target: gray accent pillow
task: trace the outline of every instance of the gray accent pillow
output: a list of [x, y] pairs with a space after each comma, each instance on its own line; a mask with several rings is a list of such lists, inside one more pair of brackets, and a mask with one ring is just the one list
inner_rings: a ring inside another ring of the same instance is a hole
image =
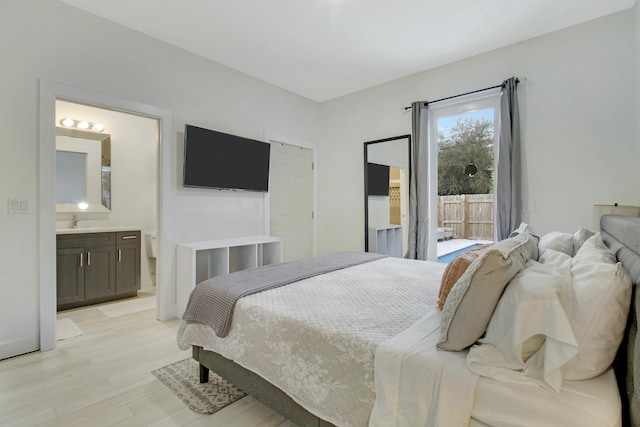
[[498, 242], [492, 246], [473, 262], [452, 288], [445, 302], [442, 313], [441, 336], [437, 346], [440, 350], [461, 351], [475, 343], [485, 332], [492, 315], [503, 291], [509, 282], [524, 266], [527, 260], [537, 253], [537, 239], [529, 233], [523, 233]]
[[519, 227], [512, 231], [508, 238], [514, 237], [520, 234], [524, 234], [528, 233], [535, 239], [536, 243], [536, 247], [532, 251], [529, 258], [537, 261], [539, 257], [539, 252], [538, 245], [540, 238], [534, 231], [531, 226], [524, 222], [522, 222]]

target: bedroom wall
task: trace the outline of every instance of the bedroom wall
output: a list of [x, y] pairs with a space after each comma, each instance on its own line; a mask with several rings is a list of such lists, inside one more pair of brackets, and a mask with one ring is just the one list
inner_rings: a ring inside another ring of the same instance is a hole
[[176, 201], [166, 216], [173, 219], [164, 243], [172, 248], [178, 242], [264, 233], [264, 204], [262, 194], [231, 193], [182, 188], [180, 182], [182, 162], [182, 132], [185, 122], [258, 139], [267, 133], [310, 143], [317, 142], [317, 104], [306, 99], [56, 1], [38, 0], [3, 0], [0, 9], [0, 55], [2, 59], [2, 77], [0, 85], [0, 128], [3, 132], [0, 162], [0, 203], [5, 206], [11, 197], [24, 198], [28, 204], [28, 213], [9, 215], [7, 207], [0, 210], [0, 359], [38, 348], [39, 333], [38, 220], [38, 123], [39, 117], [38, 84], [40, 79], [170, 110], [173, 115], [173, 139], [164, 142], [171, 145], [170, 156], [172, 187], [167, 190]]
[[[636, 1], [633, 9], [635, 21], [635, 39], [636, 67], [635, 71], [636, 81], [636, 101], [635, 120], [637, 128], [636, 131], [636, 145], [637, 161], [640, 165], [640, 1]], [[637, 181], [636, 187], [640, 193], [640, 173], [636, 173]]]
[[[2, 0], [0, 7], [0, 52], [3, 65], [0, 83], [0, 127], [3, 131], [3, 154], [0, 158], [0, 204], [15, 196], [27, 200], [28, 213], [12, 214], [0, 208], [0, 358], [38, 348], [38, 272], [38, 83], [41, 79], [166, 109], [172, 111], [174, 138], [168, 141], [173, 186], [169, 189], [176, 202], [167, 216], [174, 219], [164, 243], [172, 248], [176, 242], [261, 233], [264, 229], [264, 207], [262, 195], [222, 193], [180, 187], [182, 128], [189, 123], [258, 139], [268, 133], [319, 145], [319, 253], [363, 248], [363, 141], [410, 133], [410, 114], [403, 108], [413, 100], [438, 98], [497, 84], [513, 74], [529, 79], [520, 89], [523, 124], [524, 195], [536, 203], [536, 210], [524, 216], [540, 232], [590, 225], [590, 206], [594, 203], [640, 203], [637, 177], [628, 187], [617, 184], [639, 176], [635, 167], [640, 157], [634, 120], [637, 78], [633, 79], [638, 54], [634, 47], [634, 21], [638, 25], [638, 7], [615, 15], [409, 77], [322, 104], [318, 104], [61, 3], [44, 0]], [[562, 182], [561, 191], [547, 192], [559, 186], [554, 179]]]
[[433, 100], [496, 85], [512, 75], [527, 78], [519, 88], [522, 134], [523, 197], [533, 208], [523, 215], [539, 234], [554, 230], [574, 231], [581, 226], [589, 227], [592, 223], [592, 205], [601, 203], [640, 204], [636, 155], [638, 143], [635, 111], [637, 76], [634, 72], [638, 55], [634, 45], [634, 10], [629, 10], [560, 31], [512, 45], [324, 103], [321, 112], [320, 191], [319, 254], [340, 250], [360, 250], [364, 248], [363, 219], [363, 142], [411, 132], [411, 112], [403, 108], [415, 100]]

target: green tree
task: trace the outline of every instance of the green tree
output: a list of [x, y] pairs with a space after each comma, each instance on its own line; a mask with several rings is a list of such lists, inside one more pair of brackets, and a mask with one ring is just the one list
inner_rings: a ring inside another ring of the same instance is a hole
[[[494, 137], [493, 122], [489, 120], [476, 120], [468, 118], [462, 118], [457, 120], [456, 124], [447, 135], [440, 133], [438, 144], [438, 195], [487, 194], [493, 193], [493, 173], [494, 167], [493, 144]], [[470, 165], [475, 165], [477, 172], [471, 176], [464, 171]]]

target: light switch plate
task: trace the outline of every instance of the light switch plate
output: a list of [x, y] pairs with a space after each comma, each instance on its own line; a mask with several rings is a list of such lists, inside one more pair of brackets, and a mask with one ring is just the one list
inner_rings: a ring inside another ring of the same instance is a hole
[[28, 213], [28, 203], [25, 198], [15, 197], [10, 197], [8, 200], [8, 212], [11, 214], [21, 214]]

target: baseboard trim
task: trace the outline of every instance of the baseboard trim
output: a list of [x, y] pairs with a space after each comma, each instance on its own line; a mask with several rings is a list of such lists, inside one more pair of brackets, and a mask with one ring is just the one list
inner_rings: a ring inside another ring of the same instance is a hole
[[39, 345], [38, 341], [36, 337], [31, 337], [12, 341], [0, 343], [0, 360], [6, 359], [28, 353], [34, 352], [39, 350]]

